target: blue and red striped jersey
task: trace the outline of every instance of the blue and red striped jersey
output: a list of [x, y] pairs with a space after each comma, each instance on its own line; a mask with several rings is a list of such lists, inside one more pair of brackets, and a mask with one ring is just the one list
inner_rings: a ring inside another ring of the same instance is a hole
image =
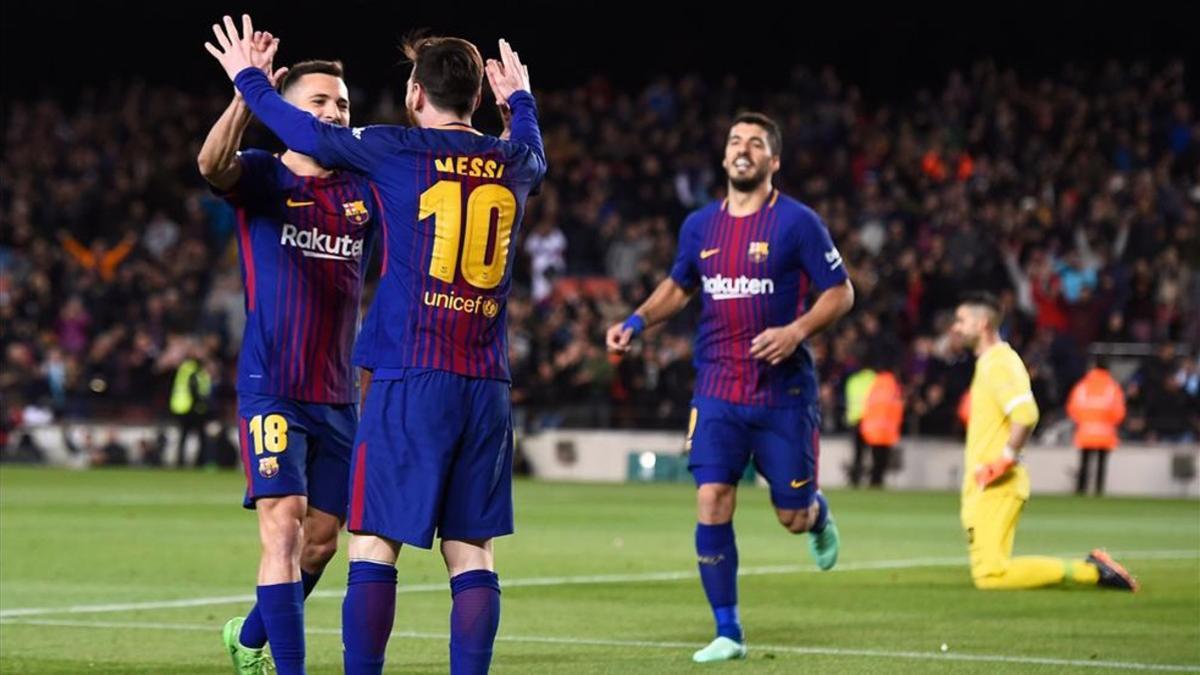
[[354, 356], [354, 363], [373, 369], [378, 380], [408, 368], [432, 368], [471, 377], [510, 380], [507, 349], [506, 308], [517, 237], [527, 198], [545, 176], [546, 162], [532, 94], [517, 92], [507, 101], [513, 113], [511, 141], [484, 135], [466, 125], [451, 124], [438, 128], [412, 128], [384, 125], [350, 129], [324, 123], [285, 102], [271, 87], [261, 72], [246, 68], [235, 80], [251, 110], [292, 149], [313, 157], [324, 166], [349, 169], [369, 177], [382, 209], [383, 263], [380, 284], [366, 317]]
[[237, 235], [245, 292], [246, 326], [239, 358], [237, 390], [323, 404], [342, 404], [356, 402], [356, 381], [351, 355], [357, 327], [362, 289], [377, 210], [368, 181], [350, 172], [337, 172], [326, 178], [297, 176], [274, 155], [262, 150], [245, 150], [238, 154], [243, 170], [237, 184], [224, 196], [237, 209]]
[[803, 344], [789, 360], [774, 367], [750, 355], [751, 341], [765, 329], [789, 324], [805, 311], [810, 286], [822, 291], [845, 281], [848, 277], [840, 255], [819, 215], [800, 202], [775, 191], [761, 209], [752, 215], [737, 217], [728, 214], [725, 202], [715, 202], [690, 214], [681, 229], [676, 260], [669, 275], [685, 290], [699, 289], [702, 303], [694, 353], [697, 376], [695, 395], [743, 404], [779, 407], [816, 403], [817, 387], [813, 357]]

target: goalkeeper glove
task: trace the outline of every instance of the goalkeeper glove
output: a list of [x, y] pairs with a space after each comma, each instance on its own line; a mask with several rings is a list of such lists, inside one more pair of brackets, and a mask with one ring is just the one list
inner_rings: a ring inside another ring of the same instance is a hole
[[982, 490], [989, 486], [1004, 476], [1017, 462], [1017, 455], [1010, 447], [1005, 446], [1000, 458], [989, 463], [983, 464], [975, 470], [975, 479], [978, 487]]

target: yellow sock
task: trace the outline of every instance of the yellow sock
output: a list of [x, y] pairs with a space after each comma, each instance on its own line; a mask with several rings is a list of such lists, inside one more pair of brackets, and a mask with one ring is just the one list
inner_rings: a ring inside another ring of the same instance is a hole
[[1069, 578], [1075, 583], [1083, 585], [1094, 585], [1098, 583], [1099, 579], [1099, 570], [1094, 564], [1081, 560], [1072, 560], [1068, 561], [1064, 561], [1064, 570]]
[[1066, 570], [1062, 560], [1057, 558], [1034, 556], [1024, 556], [1012, 559], [1004, 572], [974, 578], [976, 587], [982, 589], [1025, 589], [1042, 587], [1061, 583], [1066, 577]]

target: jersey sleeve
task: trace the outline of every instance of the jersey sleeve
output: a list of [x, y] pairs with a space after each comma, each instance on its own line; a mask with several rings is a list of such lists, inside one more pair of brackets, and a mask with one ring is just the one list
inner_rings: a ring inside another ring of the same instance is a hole
[[238, 160], [241, 165], [241, 172], [235, 184], [227, 191], [213, 187], [213, 192], [233, 205], [239, 207], [246, 207], [260, 202], [267, 198], [276, 186], [276, 173], [275, 159], [269, 152], [256, 149], [247, 149], [237, 153]]
[[513, 163], [513, 169], [520, 178], [529, 182], [531, 186], [530, 195], [539, 194], [542, 181], [547, 172], [547, 164], [543, 142], [537, 118], [537, 108], [533, 97], [529, 92], [519, 91], [510, 96], [508, 103], [512, 111], [511, 130], [510, 138], [507, 142], [509, 161]]
[[290, 104], [277, 93], [262, 72], [253, 68], [246, 68], [237, 75], [235, 83], [251, 111], [292, 150], [312, 157], [323, 167], [348, 169], [367, 175], [375, 175], [386, 157], [404, 149], [408, 130], [403, 127], [384, 125], [353, 129], [323, 122], [312, 115]]
[[696, 249], [698, 220], [697, 214], [691, 214], [684, 222], [681, 228], [677, 248], [676, 257], [670, 272], [670, 278], [684, 290], [691, 291], [699, 284], [699, 272], [697, 264], [698, 254]]
[[512, 111], [511, 132], [511, 141], [522, 144], [529, 148], [529, 156], [528, 161], [535, 176], [535, 184], [539, 182], [546, 172], [547, 166], [544, 146], [537, 117], [537, 110], [534, 98], [529, 92], [519, 91], [514, 93], [509, 98], [508, 103]]
[[984, 374], [984, 383], [1005, 416], [1013, 422], [1027, 426], [1034, 426], [1039, 418], [1039, 411], [1031, 389], [1028, 373], [1019, 359], [1015, 357], [1007, 359], [1000, 359], [989, 365]]
[[840, 253], [832, 241], [827, 228], [818, 215], [806, 207], [802, 212], [798, 234], [801, 265], [817, 290], [821, 291], [842, 284], [849, 278]]

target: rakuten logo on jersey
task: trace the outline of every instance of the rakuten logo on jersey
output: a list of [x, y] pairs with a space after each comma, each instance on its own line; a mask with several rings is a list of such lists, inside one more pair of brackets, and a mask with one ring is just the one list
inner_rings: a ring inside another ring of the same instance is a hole
[[750, 278], [743, 276], [732, 278], [718, 275], [713, 277], [701, 276], [703, 291], [715, 300], [722, 300], [744, 298], [765, 294], [774, 294], [774, 283], [772, 279]]
[[332, 234], [323, 233], [317, 228], [302, 231], [292, 224], [285, 224], [282, 229], [280, 245], [298, 248], [305, 257], [344, 261], [350, 261], [357, 260], [361, 257], [363, 249], [363, 240], [344, 235], [335, 238]]

